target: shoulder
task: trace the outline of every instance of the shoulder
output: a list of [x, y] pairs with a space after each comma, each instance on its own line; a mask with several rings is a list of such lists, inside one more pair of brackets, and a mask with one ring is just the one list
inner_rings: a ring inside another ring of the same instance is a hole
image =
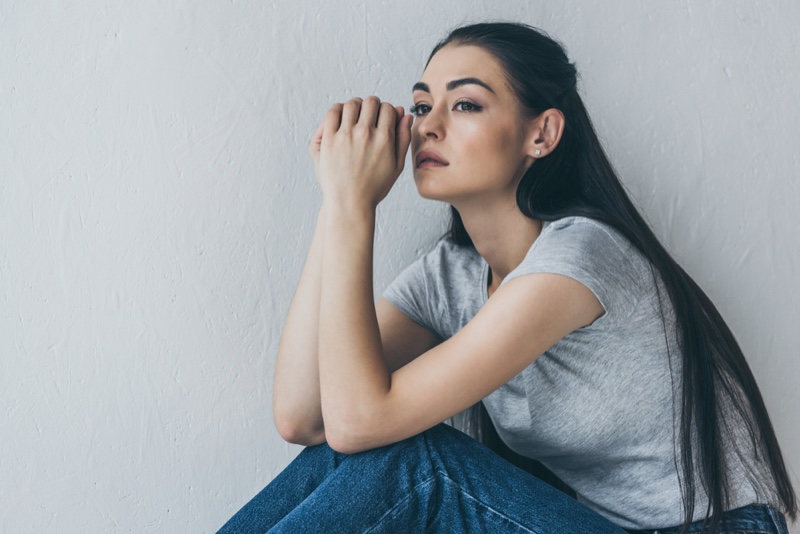
[[471, 278], [482, 269], [483, 259], [474, 247], [458, 245], [450, 237], [443, 237], [434, 244], [429, 251], [425, 253], [415, 262], [418, 273], [431, 281], [438, 281], [457, 280], [465, 278]]
[[425, 274], [431, 297], [435, 299], [443, 316], [453, 332], [462, 326], [466, 317], [471, 317], [483, 303], [486, 297], [486, 280], [489, 266], [474, 247], [458, 245], [447, 237], [440, 241], [430, 254], [424, 266]]
[[587, 246], [595, 240], [599, 240], [604, 245], [613, 245], [617, 248], [627, 252], [634, 248], [628, 239], [618, 230], [609, 224], [599, 220], [582, 216], [572, 216], [544, 223], [542, 233], [532, 249], [539, 243], [555, 240], [583, 244]]
[[474, 247], [458, 245], [448, 237], [442, 237], [428, 251], [424, 253], [415, 261], [408, 266], [400, 276], [402, 278], [412, 277], [433, 285], [451, 284], [455, 281], [466, 279], [471, 279], [482, 270], [484, 262], [482, 257]]
[[443, 237], [431, 245], [429, 249], [403, 270], [384, 290], [383, 296], [412, 319], [434, 331], [443, 339], [452, 335], [462, 324], [461, 315], [472, 315], [465, 311], [479, 306], [481, 297], [479, 280], [485, 279], [486, 263], [473, 247], [460, 246], [448, 237]]
[[643, 267], [647, 268], [647, 264], [638, 250], [623, 233], [609, 224], [595, 219], [579, 216], [572, 216], [545, 223], [541, 233], [531, 247], [526, 257], [527, 261], [544, 258], [551, 262], [559, 260], [588, 266], [594, 265], [598, 267], [604, 265], [615, 264], [616, 268], [631, 271], [639, 271]]
[[526, 274], [539, 273], [552, 273], [564, 275], [580, 282], [592, 291], [609, 314], [618, 318], [626, 316], [646, 291], [652, 279], [649, 264], [630, 241], [619, 231], [609, 224], [588, 217], [574, 216], [547, 222], [520, 265], [507, 276], [503, 283]]
[[437, 241], [432, 249], [428, 254], [436, 257], [442, 260], [453, 261], [461, 259], [468, 260], [481, 257], [473, 246], [465, 246], [457, 244], [448, 236], [444, 236]]

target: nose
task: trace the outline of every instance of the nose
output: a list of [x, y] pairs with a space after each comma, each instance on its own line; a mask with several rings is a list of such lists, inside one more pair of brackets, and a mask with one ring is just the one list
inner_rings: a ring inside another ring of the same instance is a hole
[[415, 119], [415, 123], [417, 123], [417, 133], [423, 138], [433, 138], [441, 140], [445, 135], [444, 118], [437, 110], [437, 108], [432, 108], [428, 113]]

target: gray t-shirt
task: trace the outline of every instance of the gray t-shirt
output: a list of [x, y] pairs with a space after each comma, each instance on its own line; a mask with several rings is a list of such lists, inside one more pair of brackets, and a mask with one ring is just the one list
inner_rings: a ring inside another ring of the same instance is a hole
[[[684, 520], [676, 452], [677, 420], [673, 412], [680, 404], [681, 358], [675, 335], [674, 316], [664, 285], [657, 281], [648, 261], [618, 232], [597, 220], [581, 217], [570, 217], [547, 223], [522, 262], [500, 284], [530, 273], [559, 273], [587, 285], [606, 310], [596, 321], [565, 336], [515, 377], [482, 400], [501, 438], [515, 452], [540, 461], [576, 491], [579, 501], [625, 529], [660, 528], [679, 524]], [[410, 318], [445, 340], [455, 334], [473, 318], [487, 299], [488, 265], [473, 247], [460, 247], [445, 237], [429, 252], [406, 268], [382, 295]], [[732, 509], [756, 502], [772, 502], [763, 487], [745, 474], [756, 463], [743, 432], [735, 445], [744, 453], [746, 465], [731, 453]], [[708, 501], [698, 483], [695, 519], [703, 517]], [[666, 325], [661, 320], [657, 290], [662, 296]]]

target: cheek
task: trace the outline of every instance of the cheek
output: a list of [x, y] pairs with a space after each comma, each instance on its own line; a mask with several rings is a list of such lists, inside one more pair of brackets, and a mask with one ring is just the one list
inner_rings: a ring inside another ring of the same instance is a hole
[[410, 153], [413, 161], [413, 157], [420, 149], [424, 143], [425, 139], [418, 131], [413, 125], [412, 127], [411, 134], [410, 149]]
[[411, 130], [411, 146], [414, 147], [419, 146], [421, 141], [421, 137], [418, 130], [418, 119], [414, 119], [412, 123]]
[[518, 141], [511, 128], [475, 128], [468, 137], [464, 137], [464, 143], [460, 151], [468, 158], [470, 167], [480, 174], [496, 176], [502, 178], [509, 172], [513, 172], [517, 165], [519, 156], [517, 148]]

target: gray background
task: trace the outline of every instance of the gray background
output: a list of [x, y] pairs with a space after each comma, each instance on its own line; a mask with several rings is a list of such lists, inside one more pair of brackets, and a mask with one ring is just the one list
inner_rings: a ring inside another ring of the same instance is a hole
[[[791, 469], [800, 469], [798, 281], [800, 216], [798, 212], [800, 43], [800, 4], [786, 0], [492, 2], [480, 0], [350, 2], [256, 1], [24, 2], [9, 0], [0, 3], [0, 419], [0, 532], [213, 532], [301, 450], [282, 442], [270, 419], [272, 370], [282, 323], [299, 277], [320, 200], [306, 143], [330, 104], [370, 93], [407, 108], [430, 49], [453, 25], [494, 18], [518, 20], [542, 27], [562, 41], [582, 74], [581, 90], [601, 137], [627, 188], [667, 247], [712, 298], [739, 339], [761, 387]], [[444, 206], [418, 198], [408, 168], [379, 210], [375, 267], [378, 292], [444, 229]]]

